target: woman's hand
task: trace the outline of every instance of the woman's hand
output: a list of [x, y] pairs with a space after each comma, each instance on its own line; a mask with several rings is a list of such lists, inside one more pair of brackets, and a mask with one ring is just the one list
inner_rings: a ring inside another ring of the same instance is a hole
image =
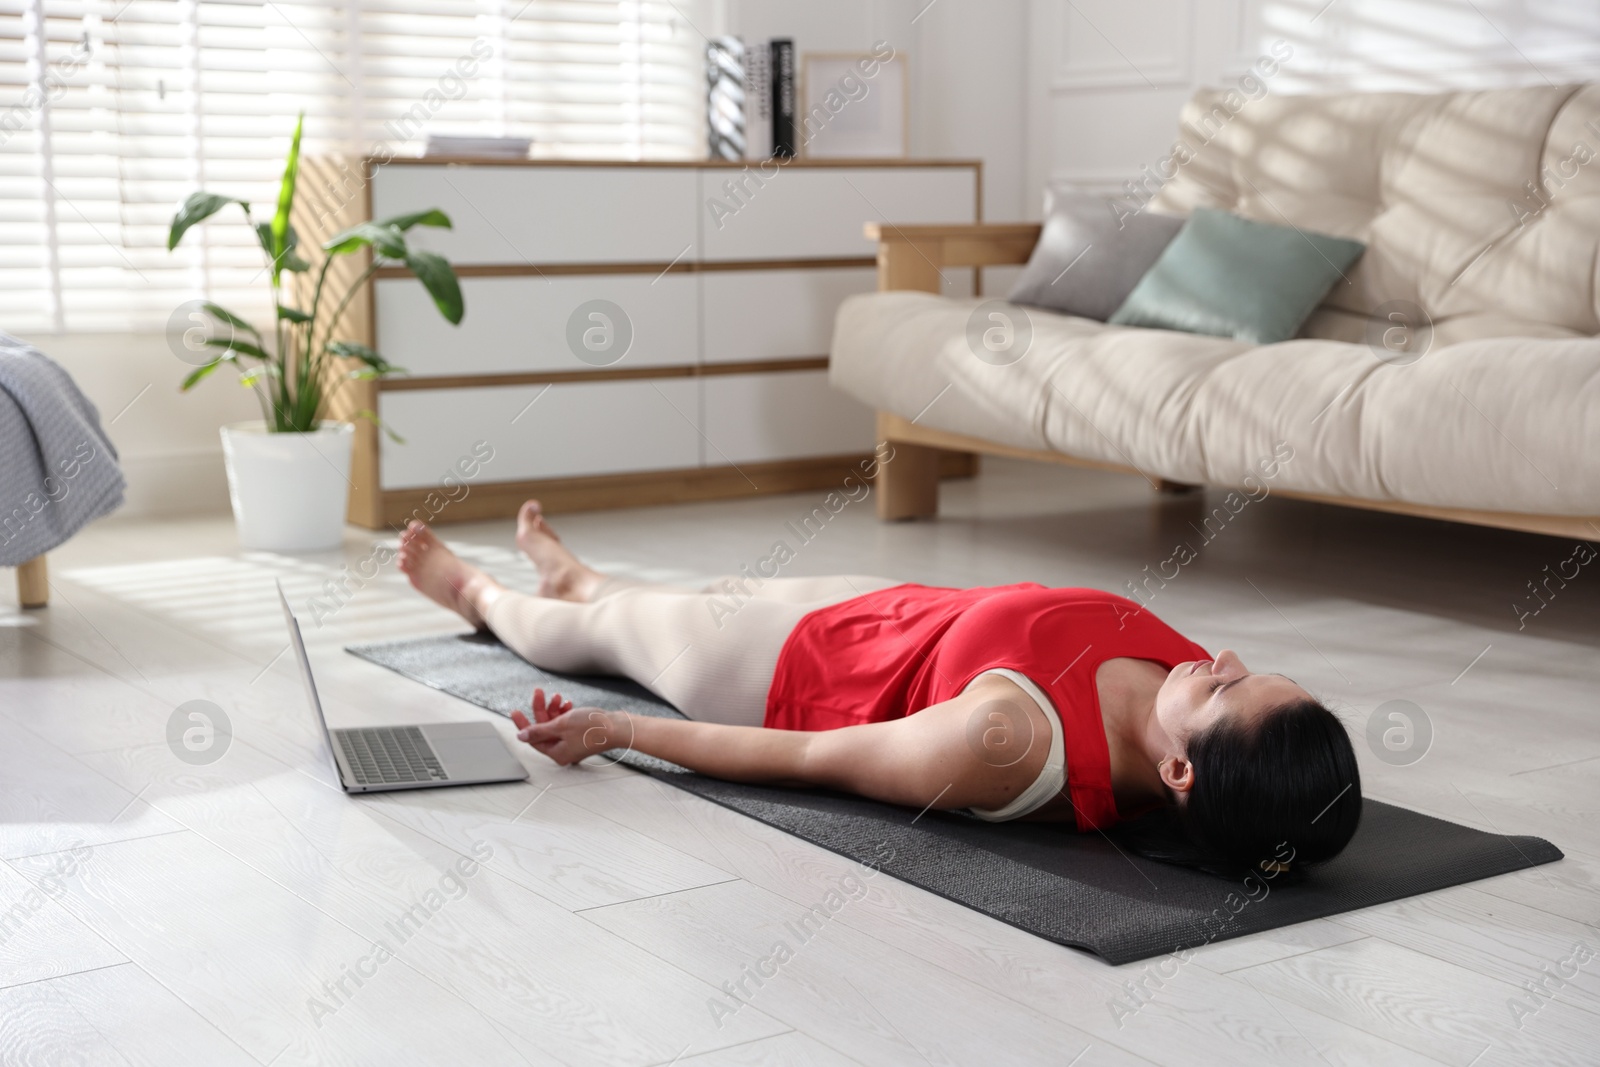
[[627, 714], [589, 707], [576, 708], [557, 693], [547, 699], [543, 689], [535, 689], [532, 704], [534, 722], [520, 712], [513, 712], [512, 719], [519, 728], [518, 738], [562, 766], [574, 764], [590, 756], [628, 743], [631, 733], [626, 727]]

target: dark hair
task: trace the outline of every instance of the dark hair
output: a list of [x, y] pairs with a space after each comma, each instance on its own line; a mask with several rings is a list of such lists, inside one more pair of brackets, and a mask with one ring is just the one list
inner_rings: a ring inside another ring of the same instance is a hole
[[1222, 718], [1188, 740], [1187, 757], [1193, 766], [1194, 784], [1183, 802], [1120, 826], [1116, 832], [1136, 854], [1232, 877], [1254, 872], [1299, 877], [1307, 867], [1333, 858], [1349, 843], [1359, 825], [1362, 803], [1358, 765], [1349, 736], [1337, 717], [1320, 702], [1304, 698], [1268, 711], [1255, 723]]

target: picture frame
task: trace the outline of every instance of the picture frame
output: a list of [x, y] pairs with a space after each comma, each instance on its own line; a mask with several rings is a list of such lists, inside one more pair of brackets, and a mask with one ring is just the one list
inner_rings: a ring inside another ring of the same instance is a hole
[[873, 53], [828, 53], [803, 53], [800, 66], [800, 89], [795, 118], [796, 139], [803, 157], [813, 159], [895, 159], [909, 156], [909, 92], [906, 56], [897, 52], [886, 58]]

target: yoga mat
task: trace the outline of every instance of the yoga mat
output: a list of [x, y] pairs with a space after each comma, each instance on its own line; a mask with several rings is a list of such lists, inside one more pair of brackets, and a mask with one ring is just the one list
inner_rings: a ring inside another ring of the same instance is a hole
[[[1359, 832], [1340, 856], [1291, 885], [1238, 882], [1125, 854], [1105, 836], [1045, 823], [987, 823], [954, 812], [914, 811], [843, 794], [724, 783], [633, 751], [619, 760], [666, 782], [1061, 945], [1090, 950], [1112, 964], [1122, 964], [1385, 902], [1559, 860], [1561, 851], [1543, 838], [1487, 833], [1367, 798]], [[520, 659], [490, 635], [445, 636], [350, 646], [348, 652], [502, 715], [528, 709], [534, 686], [558, 691], [574, 703], [667, 717], [681, 715], [632, 681], [609, 677], [574, 677], [546, 673]]]

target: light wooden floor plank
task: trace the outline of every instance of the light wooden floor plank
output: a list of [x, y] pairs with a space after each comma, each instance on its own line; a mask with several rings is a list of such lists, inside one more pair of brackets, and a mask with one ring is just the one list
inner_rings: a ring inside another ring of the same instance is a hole
[[1600, 923], [1600, 860], [1581, 854], [1569, 852], [1561, 862], [1474, 883], [1473, 888], [1487, 895], [1531, 907], [1593, 928]]
[[1527, 996], [1515, 985], [1370, 936], [1362, 940], [1239, 971], [1228, 977], [1271, 991], [1283, 999], [1457, 1067], [1497, 1067], [1504, 1064], [1592, 1065], [1600, 1017], [1567, 1003], [1548, 1003], [1533, 1017], [1519, 1017], [1511, 1008]]
[[861, 1063], [798, 1032], [791, 1032], [677, 1060], [677, 1067], [864, 1067]]
[[126, 790], [12, 721], [0, 718], [0, 822], [0, 859], [100, 845], [108, 842], [172, 832], [180, 828], [141, 799], [135, 790]]
[[[639, 776], [631, 783], [600, 783], [565, 795], [594, 812], [661, 836], [675, 835], [684, 847], [733, 867], [741, 877], [803, 910], [843, 884], [864, 884], [866, 892], [838, 915], [837, 923], [862, 937], [863, 952], [878, 944], [889, 945], [952, 976], [974, 980], [1024, 1006], [1155, 1061], [1174, 1048], [1239, 1064], [1270, 1064], [1306, 1051], [1298, 1029], [1317, 1024], [1326, 1032], [1341, 1029], [1341, 1023], [1307, 1022], [1305, 1009], [1289, 1003], [1267, 1013], [1232, 983], [1218, 984], [1196, 955], [1187, 965], [1160, 959], [1113, 969], [1088, 953], [1053, 945], [948, 900], [892, 879], [893, 861], [870, 878], [852, 862], [694, 796]], [[1259, 953], [1274, 959], [1291, 949], [1276, 941]], [[1387, 1045], [1390, 1062], [1409, 1062], [1407, 1050]], [[1360, 932], [1339, 928], [1341, 941], [1361, 937]]]
[[57, 1067], [66, 1063], [88, 1067], [161, 1067], [182, 1063], [222, 1067], [260, 1067], [257, 1061], [135, 965], [123, 964], [0, 991], [0, 1061], [12, 1067]]
[[[517, 1049], [471, 1005], [449, 995], [397, 956], [380, 965], [372, 941], [189, 832], [102, 846], [64, 906], [261, 1063], [322, 1059], [352, 1063], [412, 1057], [425, 1061], [459, 1058], [489, 1064], [559, 1064], [536, 1050]], [[30, 877], [43, 873], [36, 861], [15, 864]]]
[[[1002, 1046], [1021, 1063], [1060, 1057], [1068, 1061], [1088, 1047], [1084, 1062], [1129, 1063], [1138, 1059], [1065, 1023], [1053, 1023], [975, 983], [945, 973], [932, 977], [914, 966], [914, 959], [885, 945], [866, 943], [828, 918], [807, 920], [808, 909], [741, 881], [587, 911], [584, 918], [666, 958], [681, 958], [696, 976], [724, 992], [707, 1000], [704, 1011], [727, 1024], [745, 1011], [760, 1010], [834, 1047], [847, 1047], [869, 1062], [887, 1064], [964, 1064], [983, 1061]], [[856, 903], [845, 898], [839, 907], [847, 909]]]
[[48, 872], [37, 887], [8, 867], [0, 864], [0, 988], [39, 981], [126, 962], [124, 956], [65, 911], [57, 901], [71, 892], [82, 865], [93, 862], [93, 848], [85, 847], [79, 850], [56, 853], [49, 858]]
[[[241, 752], [200, 770], [177, 766], [163, 750], [145, 749], [93, 757], [118, 766], [116, 774], [153, 774], [153, 801], [213, 847], [356, 936], [388, 946], [403, 964], [425, 976], [444, 995], [485, 1014], [520, 1042], [533, 1042], [564, 1064], [645, 1064], [668, 1058], [688, 1041], [706, 1050], [784, 1029], [758, 1012], [713, 1032], [701, 1008], [710, 990], [672, 966], [608, 936], [501, 872], [517, 872], [511, 849], [487, 819], [478, 824], [485, 836], [465, 838], [452, 850], [390, 818], [259, 755]], [[307, 975], [307, 982], [336, 981], [340, 971]], [[445, 799], [461, 791], [436, 791], [416, 799]]]
[[[1507, 899], [1487, 895], [1470, 885], [1361, 910], [1338, 918], [1341, 924], [1525, 989], [1531, 984], [1529, 1003], [1534, 1005], [1548, 996], [1600, 1014], [1600, 926], [1563, 919]], [[1600, 900], [1593, 905], [1600, 919]]]
[[92, 663], [53, 646], [27, 630], [21, 629], [0, 637], [0, 677], [6, 678], [6, 700], [0, 700], [0, 716], [28, 729], [64, 751], [75, 753], [147, 744], [163, 735], [171, 708]]

